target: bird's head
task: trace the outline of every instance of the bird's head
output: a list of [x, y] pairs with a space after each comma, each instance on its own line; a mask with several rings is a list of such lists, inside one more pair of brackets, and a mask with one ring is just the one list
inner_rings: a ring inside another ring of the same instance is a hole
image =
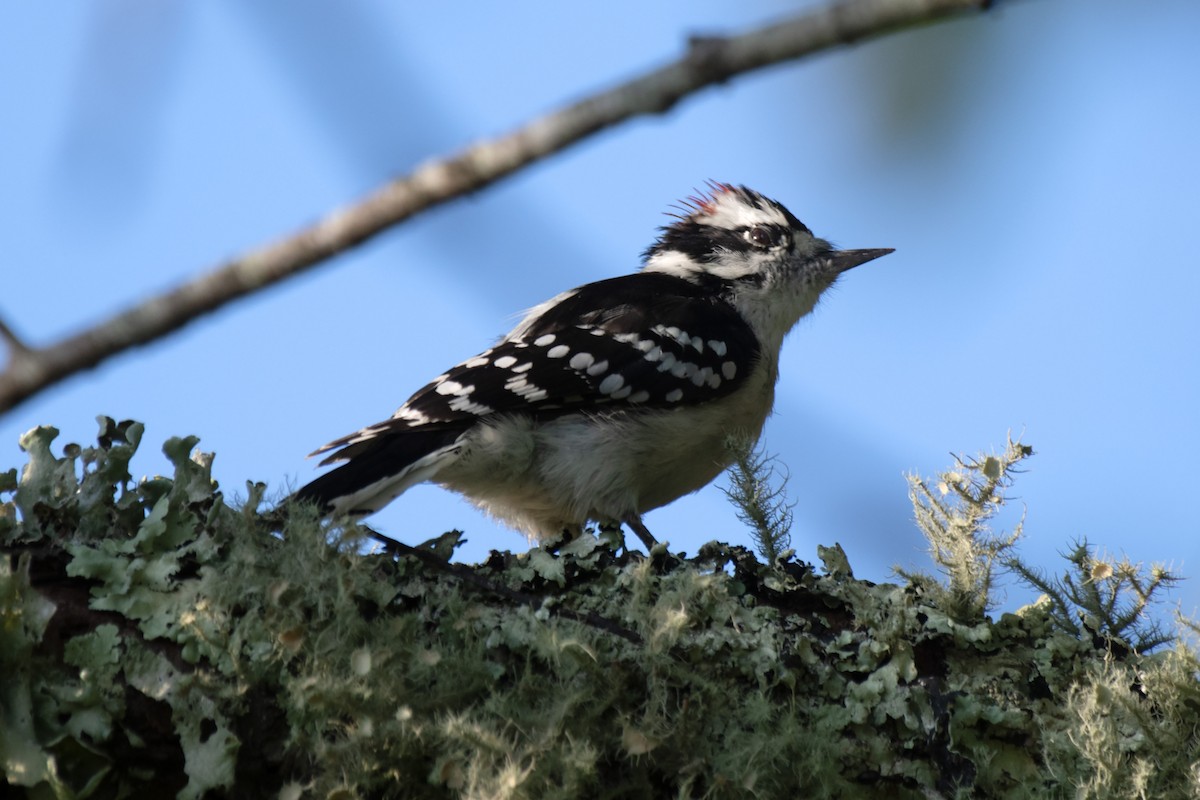
[[684, 200], [674, 222], [662, 228], [660, 237], [644, 254], [646, 270], [664, 272], [700, 282], [713, 278], [723, 281], [762, 284], [781, 277], [801, 278], [819, 293], [846, 270], [891, 252], [891, 249], [837, 250], [827, 241], [818, 237], [782, 204], [746, 187], [710, 182], [707, 192]]

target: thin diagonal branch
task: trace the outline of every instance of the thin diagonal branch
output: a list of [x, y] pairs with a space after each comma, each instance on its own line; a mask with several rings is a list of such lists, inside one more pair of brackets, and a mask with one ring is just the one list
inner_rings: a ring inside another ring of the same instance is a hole
[[990, 0], [841, 0], [781, 22], [735, 36], [695, 38], [683, 58], [539, 118], [502, 137], [477, 144], [449, 158], [430, 161], [361, 200], [288, 237], [244, 255], [160, 295], [148, 299], [84, 331], [41, 348], [13, 346], [20, 340], [5, 336], [10, 346], [8, 363], [0, 378], [0, 413], [8, 411], [45, 388], [131, 348], [154, 341], [227, 304], [294, 275], [351, 248], [422, 211], [478, 189], [604, 129], [639, 115], [663, 113], [692, 93], [752, 70], [915, 25], [988, 7]]
[[3, 319], [0, 319], [0, 339], [6, 343], [14, 358], [20, 354], [28, 353], [29, 348], [13, 330], [5, 323]]

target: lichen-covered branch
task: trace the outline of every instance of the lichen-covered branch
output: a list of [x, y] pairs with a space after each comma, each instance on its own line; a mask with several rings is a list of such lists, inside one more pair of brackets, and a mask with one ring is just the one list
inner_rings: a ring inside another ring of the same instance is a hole
[[[929, 583], [879, 584], [853, 579], [839, 547], [822, 568], [783, 558], [765, 566], [744, 548], [713, 542], [691, 559], [621, 557], [602, 538], [583, 536], [556, 552], [494, 553], [482, 565], [456, 565], [482, 579], [474, 581], [420, 559], [367, 551], [362, 530], [321, 527], [308, 511], [281, 511], [271, 526], [255, 511], [265, 487], [249, 483], [246, 507], [230, 508], [211, 479], [211, 457], [193, 452], [195, 437], [167, 441], [174, 477], [133, 480], [127, 466], [141, 438], [141, 425], [102, 419], [98, 444], [52, 454], [53, 428], [37, 428], [22, 439], [30, 463], [0, 476], [0, 794], [33, 797], [325, 798], [606, 797], [1185, 798], [1200, 791], [1199, 660], [1185, 644], [1143, 654], [1063, 629], [1046, 601], [994, 618], [943, 607]], [[582, 616], [613, 621], [615, 628], [587, 623]], [[454, 544], [448, 535], [428, 552]]]
[[735, 36], [695, 38], [682, 58], [533, 120], [507, 135], [475, 144], [460, 153], [428, 162], [348, 207], [334, 211], [316, 224], [219, 266], [194, 279], [140, 303], [84, 331], [42, 347], [14, 347], [15, 338], [5, 336], [10, 345], [6, 368], [0, 375], [0, 414], [13, 408], [41, 390], [131, 348], [154, 341], [231, 302], [300, 273], [371, 238], [422, 211], [481, 188], [604, 129], [640, 115], [664, 112], [688, 95], [756, 69], [947, 16], [986, 9], [990, 0], [840, 0], [784, 21]]

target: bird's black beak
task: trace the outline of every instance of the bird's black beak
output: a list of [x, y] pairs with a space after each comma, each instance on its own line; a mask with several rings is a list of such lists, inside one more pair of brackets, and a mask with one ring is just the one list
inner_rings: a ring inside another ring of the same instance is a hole
[[831, 266], [839, 274], [855, 267], [893, 252], [894, 248], [880, 248], [878, 249], [866, 249], [834, 251], [829, 257]]

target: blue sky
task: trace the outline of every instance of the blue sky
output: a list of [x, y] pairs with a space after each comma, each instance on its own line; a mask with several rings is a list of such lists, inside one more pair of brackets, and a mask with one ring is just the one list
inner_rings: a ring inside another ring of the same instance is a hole
[[[798, 556], [814, 561], [816, 544], [842, 543], [859, 576], [885, 581], [892, 565], [927, 566], [907, 499], [904, 472], [932, 475], [950, 464], [950, 453], [1002, 447], [1010, 429], [1037, 450], [1002, 528], [1027, 511], [1022, 555], [1049, 570], [1079, 536], [1138, 561], [1168, 563], [1192, 578], [1172, 595], [1189, 612], [1200, 606], [1200, 527], [1194, 514], [1199, 402], [1200, 98], [1200, 6], [1190, 0], [1099, 2], [1002, 2], [990, 15], [923, 28], [744, 76], [687, 100], [668, 114], [625, 124], [470, 197], [424, 215], [317, 269], [58, 386], [0, 418], [0, 469], [24, 463], [16, 438], [37, 423], [60, 427], [65, 442], [94, 440], [96, 414], [143, 420], [148, 430], [136, 468], [149, 475], [167, 470], [157, 447], [170, 435], [198, 434], [225, 492], [242, 495], [246, 479], [266, 481], [279, 494], [316, 474], [304, 455], [326, 441], [388, 416], [415, 388], [508, 330], [520, 310], [574, 285], [634, 270], [670, 204], [712, 179], [746, 184], [780, 200], [816, 232], [846, 247], [896, 247], [897, 253], [850, 273], [785, 344], [776, 411], [763, 440], [790, 472]], [[257, 245], [281, 237], [413, 167], [675, 57], [690, 34], [736, 32], [793, 12], [798, 4], [693, 2], [462, 6], [451, 4], [101, 0], [0, 5], [0, 315], [32, 343], [47, 343]], [[525, 545], [448, 492], [421, 486], [373, 518], [376, 527], [412, 543], [457, 526], [470, 538], [462, 558]], [[723, 495], [712, 487], [647, 516], [651, 531], [689, 552], [711, 538], [750, 543]], [[1030, 599], [1009, 583], [1007, 608]]]

